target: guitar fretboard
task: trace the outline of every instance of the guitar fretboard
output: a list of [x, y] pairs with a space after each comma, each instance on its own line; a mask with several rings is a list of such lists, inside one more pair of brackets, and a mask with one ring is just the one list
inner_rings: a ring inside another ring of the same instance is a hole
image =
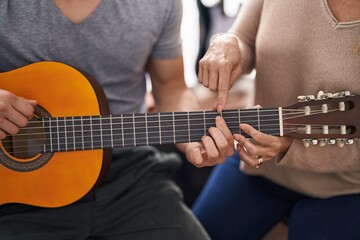
[[208, 128], [215, 126], [215, 118], [221, 115], [225, 120], [229, 129], [233, 133], [239, 133], [246, 136], [239, 129], [239, 123], [246, 123], [252, 126], [256, 129], [267, 134], [274, 135], [280, 135], [279, 107], [269, 109], [255, 109], [225, 110], [221, 114], [215, 111], [170, 112], [154, 113], [128, 114], [109, 116], [85, 116], [50, 118], [45, 118], [41, 119], [45, 130], [46, 140], [43, 152], [53, 152], [83, 150], [107, 148], [121, 148], [139, 146], [176, 143], [197, 142], [201, 141], [202, 136], [208, 135]]

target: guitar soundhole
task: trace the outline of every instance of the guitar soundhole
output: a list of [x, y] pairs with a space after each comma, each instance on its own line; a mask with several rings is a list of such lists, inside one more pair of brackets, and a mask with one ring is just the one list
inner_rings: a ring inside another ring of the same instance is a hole
[[7, 137], [2, 141], [5, 151], [10, 155], [18, 159], [30, 159], [40, 154], [43, 149], [45, 142], [45, 135], [43, 127], [41, 122], [37, 119], [33, 118], [26, 127], [20, 129], [20, 130], [16, 135]]
[[7, 137], [1, 141], [2, 148], [0, 151], [0, 164], [2, 164], [10, 169], [23, 172], [36, 170], [44, 165], [50, 160], [54, 153], [43, 153], [45, 142], [46, 144], [46, 136], [41, 119], [39, 118], [47, 118], [52, 117], [45, 109], [38, 105], [35, 108], [35, 117], [29, 121], [29, 124], [25, 127], [20, 129], [20, 130], [16, 135]]

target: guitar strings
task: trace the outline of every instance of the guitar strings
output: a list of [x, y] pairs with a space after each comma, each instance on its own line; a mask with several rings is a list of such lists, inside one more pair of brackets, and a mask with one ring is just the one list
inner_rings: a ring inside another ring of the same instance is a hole
[[[271, 125], [275, 125], [275, 124], [268, 124], [266, 125], [262, 125], [262, 127], [261, 131], [269, 131], [274, 130], [279, 131], [279, 128], [267, 129], [263, 128]], [[286, 128], [285, 126], [284, 130], [286, 131], [285, 134], [288, 133], [292, 132], [296, 132], [299, 130], [296, 128]], [[106, 135], [102, 134], [98, 135], [92, 136], [93, 138], [100, 137], [106, 137]], [[203, 127], [200, 129], [191, 129], [191, 131], [202, 131]], [[175, 133], [172, 131], [162, 131], [162, 133], [166, 133], [170, 132], [173, 134]], [[277, 118], [273, 120], [269, 119], [270, 120], [262, 120], [262, 122], [267, 121], [271, 121], [278, 120]], [[59, 134], [63, 134], [65, 133], [57, 132], [52, 133], [55, 134], [59, 136]], [[134, 136], [135, 132], [127, 134], [124, 135], [128, 135]], [[38, 133], [35, 133], [31, 134], [21, 134], [24, 135], [31, 135], [38, 134]], [[148, 131], [146, 132], [150, 135], [154, 132]], [[179, 134], [175, 135], [178, 137], [182, 137], [184, 136]], [[321, 113], [321, 111], [311, 111], [316, 113]], [[334, 125], [330, 127], [336, 126], [334, 127], [339, 127], [342, 125]], [[26, 140], [14, 140], [20, 142], [24, 141], [28, 141]], [[309, 115], [299, 115], [301, 116], [296, 116], [298, 117], [307, 116]], [[31, 147], [32, 146], [27, 144], [23, 146]], [[297, 126], [303, 127], [307, 126], [305, 125], [299, 125]], [[229, 125], [235, 122], [228, 122], [228, 126]], [[252, 121], [248, 122], [245, 122], [251, 125]], [[189, 134], [185, 135], [184, 134], [185, 138], [189, 136]], [[267, 115], [270, 116], [278, 116], [278, 114], [276, 115]], [[64, 128], [66, 126], [60, 126], [60, 128]], [[114, 131], [118, 130], [120, 129], [111, 129]], [[122, 135], [124, 134], [115, 134], [114, 136], [118, 135]], [[77, 138], [74, 134], [73, 139]], [[46, 140], [47, 138], [45, 139], [36, 139], [39, 140]], [[197, 120], [203, 120], [205, 119], [201, 118]], [[191, 119], [192, 121], [196, 121], [196, 119]], [[335, 110], [330, 110], [333, 111], [337, 111], [337, 109], [333, 109]], [[290, 118], [284, 118], [285, 120], [288, 119], [292, 119]], [[238, 120], [234, 123], [238, 124]], [[196, 125], [200, 125], [198, 124], [193, 124], [192, 126]], [[122, 128], [121, 128], [120, 130], [127, 130]], [[159, 133], [159, 131], [155, 131], [155, 133]], [[286, 115], [290, 115], [288, 114], [283, 114], [283, 116]], [[109, 131], [110, 129], [103, 129]], [[291, 132], [287, 130], [292, 129]], [[44, 144], [37, 144], [41, 146]], [[146, 133], [144, 132], [137, 132], [140, 133]], [[250, 116], [246, 116], [244, 116], [249, 118]], [[169, 122], [174, 122], [170, 120], [169, 120]], [[296, 123], [292, 125], [296, 126]], [[187, 131], [185, 128], [183, 131]], [[182, 130], [178, 130], [177, 132], [181, 131]], [[313, 127], [312, 129], [317, 129]], [[257, 111], [252, 111], [255, 112], [259, 112]], [[229, 117], [232, 118], [236, 118], [234, 117]], [[141, 139], [136, 139], [139, 140], [143, 140]], [[21, 146], [16, 146], [19, 147], [23, 147]], [[194, 115], [198, 115], [198, 113]], [[262, 115], [262, 117], [264, 116], [266, 115]], [[278, 126], [278, 124], [276, 124], [276, 126]], [[185, 125], [183, 126], [187, 126], [189, 125]], [[147, 128], [151, 128], [151, 126], [149, 127]], [[88, 137], [90, 136], [86, 136], [84, 137]], [[63, 139], [65, 138], [61, 138], [59, 139]], [[5, 143], [8, 141], [4, 141]], [[96, 142], [92, 142], [95, 143], [96, 145]], [[255, 117], [253, 116], [251, 116], [251, 117]], [[258, 123], [258, 121], [255, 122]], [[138, 127], [137, 130], [139, 130]], [[42, 133], [40, 133], [40, 134], [44, 134]], [[270, 110], [273, 111], [275, 110]], [[301, 111], [296, 111], [299, 112]], [[158, 115], [153, 115], [156, 116]], [[183, 121], [186, 119], [182, 120]], [[101, 129], [96, 129], [99, 130]], [[148, 140], [149, 142], [149, 137]], [[82, 143], [85, 144], [87, 143]]]
[[[108, 144], [103, 148], [110, 147], [116, 148], [127, 147], [146, 146], [151, 145], [155, 145], [159, 144], [159, 141], [156, 141], [156, 143], [153, 143], [149, 140], [153, 139], [157, 140], [160, 138], [156, 137], [151, 137], [147, 138], [140, 138], [136, 140], [143, 140], [143, 142], [140, 142], [136, 144], [119, 144], [112, 146]], [[53, 152], [77, 151], [80, 150], [90, 150], [101, 149], [101, 147], [99, 146], [92, 149], [88, 145], [85, 149], [81, 147], [74, 149], [70, 147], [66, 150], [67, 149], [60, 149], [61, 147], [59, 144], [57, 147], [53, 147], [53, 151], [46, 151], [46, 153]], [[188, 143], [188, 135], [181, 135], [178, 137], [185, 137], [174, 143], [175, 142], [165, 142], [169, 144], [184, 143]], [[29, 145], [18, 146], [18, 148], [25, 147], [41, 148], [43, 151], [44, 147], [44, 144], [27, 144]], [[28, 153], [30, 151], [9, 151], [8, 152], [9, 148], [3, 148], [8, 151], [7, 152], [7, 153], [12, 154]], [[84, 142], [84, 144], [88, 144], [90, 143], [97, 144], [102, 142], [100, 141], [86, 141], [88, 142]], [[294, 132], [296, 132], [296, 130], [288, 130], [288, 131], [284, 133], [288, 134]], [[203, 135], [198, 134], [199, 140]], [[68, 143], [68, 145], [72, 145], [75, 143]], [[61, 143], [61, 145], [65, 145], [65, 143]], [[149, 141], [144, 141], [147, 139]], [[40, 152], [38, 153], [42, 153], [44, 152]], [[148, 142], [148, 144], [145, 143]]]
[[[89, 129], [75, 130], [74, 125], [67, 126], [63, 125], [64, 126], [54, 126], [51, 128], [59, 128], [63, 129], [68, 128], [72, 128], [72, 131], [66, 130], [68, 131], [51, 131], [51, 135], [55, 134], [58, 135], [63, 135], [68, 133], [71, 134], [76, 135], [76, 133], [86, 133], [98, 131], [117, 131], [121, 130], [125, 131], [134, 129], [133, 127], [129, 128], [124, 127], [120, 128], [107, 128]], [[151, 129], [159, 129], [154, 132], [159, 132], [163, 129], [172, 127], [174, 129], [175, 126], [173, 125], [152, 126], [148, 124], [148, 126], [140, 126], [134, 128], [139, 133], [143, 133], [147, 132], [151, 133]], [[277, 125], [275, 126], [279, 126], [279, 123], [263, 124], [265, 122], [271, 122], [278, 121], [278, 119], [265, 119], [261, 121], [261, 126], [258, 121], [247, 121], [245, 120], [242, 122], [253, 126], [260, 125], [260, 130], [263, 130], [267, 127]], [[209, 128], [201, 123], [195, 124], [191, 124], [190, 130], [195, 131], [204, 130], [204, 127]], [[42, 135], [50, 134], [50, 132], [44, 132], [40, 133], [30, 133], [16, 134], [17, 137], [31, 136]], [[182, 129], [189, 130], [189, 124], [180, 124], [176, 125], [177, 131], [179, 131]], [[236, 126], [240, 123], [237, 121], [227, 121], [227, 125], [231, 126], [235, 124]], [[284, 125], [295, 125], [302, 126], [306, 124], [297, 124], [285, 123]], [[1, 141], [4, 143], [15, 142], [18, 140], [12, 140], [10, 141]], [[115, 126], [110, 124], [101, 124], [101, 126]], [[339, 127], [342, 125], [326, 125], [333, 127]], [[166, 131], [166, 130], [162, 133], [173, 133], [173, 131]], [[79, 126], [86, 127], [86, 125], [76, 125]], [[94, 127], [98, 125], [96, 125], [90, 125]], [[140, 131], [144, 129], [148, 131]], [[199, 129], [193, 127], [200, 127]], [[44, 139], [37, 139], [40, 140], [46, 140]], [[228, 119], [234, 119], [234, 117]], [[315, 124], [311, 126], [316, 126]], [[323, 126], [322, 124], [318, 126]], [[126, 125], [131, 123], [127, 123]]]
[[[123, 121], [115, 124], [133, 124], [133, 122], [126, 122], [123, 120], [132, 120], [135, 118], [131, 116], [127, 117], [122, 117], [96, 118], [90, 119], [92, 120], [117, 120], [119, 119]], [[57, 126], [35, 127], [28, 127], [32, 124], [38, 124], [42, 122], [38, 121], [31, 121], [27, 127], [21, 128], [23, 130], [49, 129]], [[96, 126], [110, 126], [112, 123], [98, 123], [94, 124], [90, 123], [91, 124], [68, 125], [65, 127], [81, 127]], [[264, 119], [260, 122], [268, 121], [272, 121], [279, 120], [279, 114], [274, 114], [270, 115], [261, 115], [262, 118], [267, 117], [277, 117], [273, 119]], [[284, 118], [284, 116], [288, 116], [296, 113], [291, 113], [289, 114], [282, 114], [283, 120], [288, 120], [305, 116], [311, 116], [309, 115], [305, 115], [303, 114], [290, 117]], [[158, 121], [152, 121], [136, 122], [136, 124], [144, 124], [159, 123], [158, 119], [158, 115], [148, 116], [147, 117], [156, 118]], [[171, 123], [189, 121], [186, 119], [179, 119], [175, 120], [161, 120], [162, 123]], [[192, 119], [188, 119], [191, 121], [201, 121], [214, 120], [214, 118], [196, 118]], [[258, 115], [251, 116], [244, 116], [240, 117], [241, 122], [246, 122], [246, 118], [258, 118]], [[46, 121], [42, 121], [45, 123], [52, 123], [56, 124], [58, 123], [57, 119]], [[321, 110], [312, 112], [311, 115], [322, 114]], [[226, 120], [231, 119], [239, 119], [238, 115], [233, 117], [226, 117]], [[327, 112], [339, 111], [338, 109], [334, 109]], [[82, 119], [82, 121], [91, 121], [88, 119]], [[172, 115], [162, 116], [165, 117], [172, 117]], [[67, 121], [72, 121], [72, 119], [67, 119]], [[61, 127], [62, 129], [65, 125], [58, 126]], [[66, 121], [61, 120], [63, 124]], [[143, 118], [145, 117], [138, 117], [136, 118]], [[81, 120], [80, 118], [75, 121]], [[250, 123], [254, 123], [251, 120]], [[22, 134], [18, 134], [19, 137]], [[198, 116], [199, 114], [193, 115]], [[256, 119], [255, 123], [258, 122]], [[186, 114], [182, 116], [187, 116]], [[180, 126], [179, 124], [175, 126]], [[114, 123], [111, 125], [115, 125]], [[216, 115], [219, 116], [221, 115]]]
[[[44, 135], [44, 133], [31, 133], [29, 134], [18, 134], [15, 136], [27, 136], [40, 135]], [[91, 131], [89, 128], [88, 130], [82, 131], [81, 130], [77, 131], [67, 131], [68, 133], [72, 133], [87, 132]], [[125, 130], [133, 129], [133, 127], [131, 128], [116, 128], [112, 129], [113, 131], [122, 130], [127, 131]], [[254, 123], [260, 123], [257, 121], [248, 121], [248, 122], [244, 120], [243, 122], [248, 124], [251, 125]], [[269, 119], [267, 120], [263, 120], [260, 122], [274, 121], [279, 119]], [[227, 124], [230, 125], [234, 123], [239, 125], [238, 121], [234, 122], [231, 122], [227, 121]], [[179, 128], [188, 126], [188, 124], [183, 124], [185, 125], [175, 125]], [[53, 134], [65, 134], [65, 132], [60, 132], [54, 131]], [[192, 126], [194, 126], [199, 125], [203, 127], [199, 130], [202, 130], [204, 125], [202, 124], [192, 124]], [[142, 127], [138, 127], [136, 128], [139, 132], [142, 128], [146, 128], [146, 126]], [[147, 129], [154, 128], [159, 128], [156, 126], [148, 126]], [[270, 124], [265, 124], [261, 125], [263, 127], [262, 130]], [[61, 126], [58, 128], [65, 128], [65, 126]], [[75, 126], [66, 126], [68, 127], [72, 127], [74, 128]], [[199, 129], [190, 129], [196, 131]], [[169, 126], [164, 126], [163, 124], [163, 127], [171, 127]], [[237, 117], [230, 117], [232, 118], [236, 118], [237, 120]], [[284, 118], [285, 120], [291, 118]], [[131, 123], [126, 123], [123, 125], [129, 124]], [[102, 129], [105, 130], [111, 130], [109, 129]], [[151, 133], [151, 130], [147, 132]], [[76, 126], [81, 126], [82, 125], [78, 125]], [[204, 119], [200, 119], [198, 120], [202, 120]], [[167, 122], [171, 122], [173, 121], [169, 121]], [[87, 125], [83, 125], [83, 127], [85, 126]], [[95, 126], [97, 125], [93, 125], [91, 126]], [[339, 127], [342, 125], [338, 125]], [[99, 130], [101, 129], [97, 129], [95, 130]], [[161, 131], [159, 130], [160, 131], [155, 131], [157, 132]], [[6, 141], [2, 141], [5, 142], [6, 144]], [[107, 125], [106, 124], [102, 124], [105, 125]], [[273, 124], [271, 124], [271, 125], [275, 125]], [[130, 134], [133, 135], [133, 133]], [[191, 119], [194, 120], [196, 119]], [[46, 139], [41, 139], [44, 140]]]
[[[149, 136], [148, 138], [144, 137], [136, 138], [136, 144], [129, 144], [121, 143], [113, 147], [131, 146], [133, 147], [137, 145], [153, 145], [159, 143], [160, 136]], [[177, 134], [175, 138], [180, 139], [176, 142], [166, 142], [169, 143], [178, 143], [181, 141], [188, 142], [189, 136], [188, 134]], [[94, 145], [104, 142], [100, 140], [92, 140], [94, 141], [77, 142], [79, 145], [79, 143], [84, 146], [90, 143]], [[25, 144], [27, 145], [17, 146], [18, 148], [25, 147], [39, 147], [43, 148], [45, 144]], [[294, 132], [298, 132], [298, 128], [290, 127], [292, 128], [284, 128], [285, 132], [283, 133], [288, 134]], [[53, 152], [59, 151], [62, 145], [65, 145], [65, 141], [59, 144], [55, 143], [55, 147], [53, 147]], [[279, 128], [269, 128], [262, 131], [279, 131]], [[6, 151], [9, 153], [26, 153], [29, 151]], [[200, 140], [203, 135], [198, 133], [191, 136], [192, 137], [196, 137]], [[76, 150], [86, 150], [82, 148], [74, 149], [70, 147], [67, 151]], [[76, 144], [76, 142], [72, 142], [66, 144], [74, 147]], [[321, 126], [316, 128], [312, 128], [315, 130], [322, 130]], [[122, 136], [122, 134], [113, 134], [113, 136]], [[4, 147], [5, 150], [12, 149], [11, 147]], [[97, 135], [92, 138], [98, 138], [102, 135]], [[152, 139], [156, 141], [156, 143], [151, 143]], [[111, 141], [107, 139], [105, 142], [108, 143]], [[182, 132], [187, 132], [187, 130], [183, 130]], [[157, 132], [148, 132], [151, 133], [159, 133]], [[133, 136], [132, 132], [131, 134], [126, 134]], [[88, 151], [90, 146], [87, 146]], [[66, 149], [61, 149], [62, 152]], [[23, 142], [20, 139], [19, 142]], [[110, 147], [109, 144], [106, 146]], [[147, 142], [150, 144], [145, 144]], [[114, 139], [115, 141], [118, 139]], [[100, 147], [96, 147], [95, 149]]]

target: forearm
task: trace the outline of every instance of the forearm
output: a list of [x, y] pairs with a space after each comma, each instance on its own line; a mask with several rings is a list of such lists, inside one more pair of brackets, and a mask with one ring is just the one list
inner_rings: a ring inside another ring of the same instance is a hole
[[170, 94], [162, 94], [162, 95], [155, 97], [157, 98], [156, 103], [156, 110], [160, 112], [179, 112], [186, 111], [199, 110], [200, 106], [197, 98], [195, 94], [192, 89], [187, 88], [186, 86], [179, 89], [179, 87], [173, 86], [175, 87], [170, 87], [162, 91]]
[[[177, 87], [170, 87], [170, 85], [167, 89], [162, 92], [172, 93], [170, 94], [162, 94], [159, 96], [157, 96], [158, 100], [158, 104], [157, 105], [156, 110], [160, 112], [182, 112], [186, 111], [199, 110], [200, 106], [197, 98], [193, 91], [185, 86], [181, 88]], [[177, 148], [181, 151], [185, 153], [186, 151], [187, 143], [183, 144], [176, 144]]]
[[242, 56], [242, 60], [241, 64], [242, 68], [242, 73], [250, 73], [255, 66], [256, 55], [255, 54], [255, 47], [256, 37], [260, 22], [263, 0], [252, 0], [246, 2], [241, 9], [239, 14], [229, 30], [226, 32], [233, 34], [239, 38], [239, 44]]

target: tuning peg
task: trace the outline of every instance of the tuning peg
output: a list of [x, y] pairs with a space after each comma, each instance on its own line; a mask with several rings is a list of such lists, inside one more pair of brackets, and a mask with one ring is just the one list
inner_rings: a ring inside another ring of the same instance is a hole
[[338, 92], [333, 94], [333, 97], [337, 98], [349, 96], [351, 95], [350, 92], [351, 91], [341, 91], [343, 92]]
[[333, 94], [329, 93], [324, 93], [323, 91], [319, 91], [317, 95], [317, 99], [326, 99], [334, 97], [333, 96]]
[[338, 146], [341, 147], [343, 147], [346, 143], [346, 145], [350, 145], [354, 143], [354, 140], [352, 139], [337, 139]]
[[311, 145], [316, 145], [318, 142], [318, 140], [314, 139], [302, 139], [303, 143], [305, 147], [309, 147], [311, 143]]
[[314, 95], [307, 95], [305, 96], [298, 96], [298, 100], [301, 102], [312, 101], [310, 100], [315, 100], [315, 99]]
[[336, 140], [334, 139], [321, 139], [319, 142], [319, 146], [323, 147], [324, 146], [328, 144], [332, 145], [336, 143]]

